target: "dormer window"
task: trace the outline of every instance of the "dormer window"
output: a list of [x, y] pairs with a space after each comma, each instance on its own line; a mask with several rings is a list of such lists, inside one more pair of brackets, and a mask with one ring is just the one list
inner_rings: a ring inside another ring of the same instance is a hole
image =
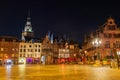
[[109, 19], [108, 17], [107, 24], [110, 25], [113, 24], [111, 25], [115, 24], [115, 23], [114, 19], [110, 17]]
[[115, 26], [114, 25], [112, 26], [108, 26], [108, 30], [115, 30]]
[[108, 22], [111, 24], [112, 24], [112, 21]]

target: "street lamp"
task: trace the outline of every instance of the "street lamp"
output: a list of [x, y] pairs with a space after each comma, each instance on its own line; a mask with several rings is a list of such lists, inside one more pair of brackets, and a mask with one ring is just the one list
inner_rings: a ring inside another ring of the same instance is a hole
[[[95, 46], [97, 50], [98, 49], [99, 49], [99, 45], [100, 46], [102, 42], [101, 42], [100, 38], [95, 38], [92, 42], [93, 46]], [[98, 57], [99, 52], [97, 51], [97, 59], [99, 59], [99, 55]]]
[[118, 69], [119, 67], [119, 61], [120, 51], [117, 51], [117, 59]]
[[[98, 53], [94, 55], [95, 64], [92, 66], [102, 66], [102, 65], [100, 61], [100, 56], [99, 51], [96, 51]], [[95, 38], [92, 42], [93, 46], [95, 46], [97, 50], [99, 50], [99, 47], [101, 44], [102, 43], [100, 38], [96, 37], [98, 38]]]

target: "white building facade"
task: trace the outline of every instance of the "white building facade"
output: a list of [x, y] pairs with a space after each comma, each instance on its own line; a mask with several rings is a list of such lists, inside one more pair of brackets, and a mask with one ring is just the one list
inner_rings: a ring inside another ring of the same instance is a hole
[[42, 47], [41, 43], [33, 42], [35, 43], [27, 42], [20, 42], [19, 45], [19, 63], [29, 63], [27, 64], [32, 63], [39, 63], [40, 61], [42, 51]]

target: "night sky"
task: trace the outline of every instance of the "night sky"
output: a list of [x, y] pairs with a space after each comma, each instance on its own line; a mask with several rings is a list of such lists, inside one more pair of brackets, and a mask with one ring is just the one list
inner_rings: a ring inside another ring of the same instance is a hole
[[81, 43], [84, 35], [96, 30], [100, 25], [104, 24], [108, 17], [113, 17], [118, 25], [119, 27], [120, 21], [120, 3], [118, 2], [107, 1], [101, 2], [103, 1], [99, 2], [98, 0], [94, 1], [86, 1], [84, 0], [84, 2], [80, 0], [63, 0], [65, 1], [59, 0], [47, 0], [49, 1], [43, 0], [18, 0], [14, 1], [11, 0], [7, 1], [1, 1], [0, 4], [0, 35], [18, 36], [20, 38], [22, 30], [23, 30], [26, 22], [26, 19], [28, 15], [28, 11], [30, 10], [31, 20], [34, 33], [36, 37], [43, 37], [49, 31], [53, 32], [55, 36], [56, 35], [65, 35], [71, 39], [72, 39]]

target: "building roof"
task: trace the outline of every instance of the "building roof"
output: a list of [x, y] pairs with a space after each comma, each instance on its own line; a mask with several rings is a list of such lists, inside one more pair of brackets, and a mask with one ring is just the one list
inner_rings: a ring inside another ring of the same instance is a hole
[[18, 41], [18, 38], [14, 36], [0, 36], [0, 40], [1, 42], [4, 38], [5, 40], [6, 41], [10, 42], [14, 40]]

